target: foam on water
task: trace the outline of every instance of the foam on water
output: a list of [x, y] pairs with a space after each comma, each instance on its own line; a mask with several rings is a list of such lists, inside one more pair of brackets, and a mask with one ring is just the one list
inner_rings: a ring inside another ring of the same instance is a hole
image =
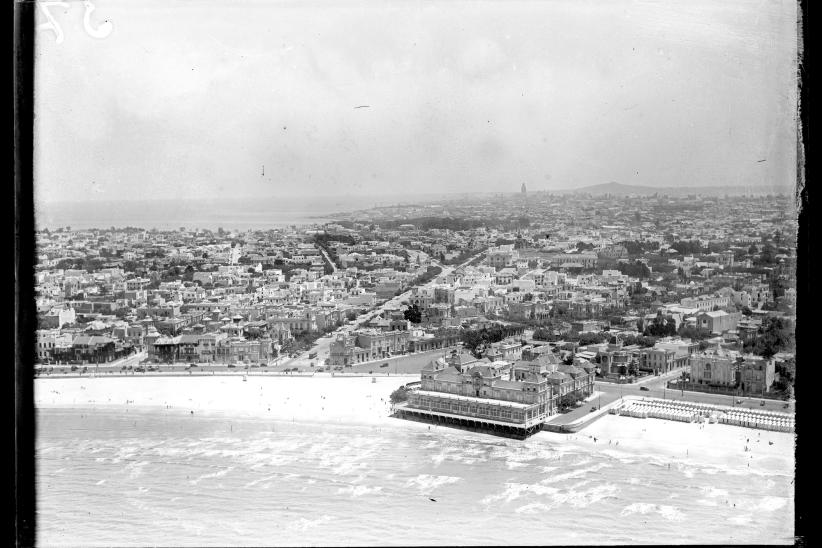
[[353, 486], [354, 485], [341, 488], [340, 487], [337, 491], [338, 494], [347, 494], [353, 497], [360, 497], [366, 495], [377, 493], [381, 491], [382, 487], [378, 486], [372, 487], [368, 487], [363, 485], [359, 485]]
[[408, 480], [405, 484], [406, 487], [416, 487], [422, 493], [429, 493], [442, 486], [456, 483], [461, 481], [463, 478], [458, 477], [422, 474]]
[[515, 512], [519, 514], [538, 514], [549, 510], [550, 508], [546, 505], [538, 502], [534, 502], [516, 508]]
[[[120, 545], [125, 538], [130, 545], [283, 545], [452, 544], [455, 530], [465, 531], [464, 544], [611, 544], [629, 541], [645, 543], [791, 543], [793, 504], [788, 467], [756, 468], [760, 476], [728, 474], [722, 470], [740, 470], [739, 462], [729, 459], [725, 465], [692, 453], [688, 460], [652, 455], [645, 445], [634, 446], [624, 437], [617, 449], [576, 436], [538, 434], [522, 442], [444, 428], [435, 431], [399, 421], [390, 428], [278, 423], [273, 433], [271, 422], [222, 418], [144, 413], [134, 426], [134, 413], [99, 413], [94, 423], [80, 421], [78, 412], [64, 409], [40, 412], [37, 447], [39, 538], [42, 545]], [[506, 527], [488, 528], [488, 522], [504, 522]], [[550, 511], [550, 520], [534, 519]]]

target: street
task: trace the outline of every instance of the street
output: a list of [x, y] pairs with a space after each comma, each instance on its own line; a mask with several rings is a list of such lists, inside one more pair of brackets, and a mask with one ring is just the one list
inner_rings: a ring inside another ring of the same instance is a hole
[[[358, 325], [366, 323], [390, 309], [399, 309], [403, 301], [408, 299], [411, 294], [411, 288], [399, 295], [395, 296], [340, 327], [332, 333], [318, 339], [310, 349], [293, 358], [285, 358], [281, 357], [271, 363], [270, 367], [275, 370], [297, 367], [301, 370], [310, 370], [326, 366], [329, 355], [330, 347], [339, 334], [348, 334], [357, 329]], [[431, 259], [432, 266], [439, 266], [442, 270], [438, 276], [419, 287], [430, 287], [436, 284], [438, 278], [449, 275], [456, 269], [466, 265], [484, 252], [484, 251], [471, 257], [459, 265], [445, 266], [435, 259]], [[317, 352], [315, 359], [309, 359], [309, 354]], [[311, 367], [313, 361], [315, 368]]]

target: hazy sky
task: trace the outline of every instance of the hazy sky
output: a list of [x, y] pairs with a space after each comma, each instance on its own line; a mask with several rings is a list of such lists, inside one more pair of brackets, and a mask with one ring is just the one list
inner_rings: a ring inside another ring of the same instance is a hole
[[151, 198], [413, 192], [517, 191], [524, 181], [533, 190], [569, 188], [612, 181], [653, 186], [792, 185], [795, 179], [796, 2], [792, 0], [451, 1], [218, 2], [195, 0], [94, 0], [93, 27], [110, 20], [114, 29], [106, 38], [93, 38], [83, 29], [84, 3], [72, 1], [50, 9], [65, 36], [59, 45], [52, 30], [39, 30], [36, 72], [36, 196], [43, 200], [99, 200]]

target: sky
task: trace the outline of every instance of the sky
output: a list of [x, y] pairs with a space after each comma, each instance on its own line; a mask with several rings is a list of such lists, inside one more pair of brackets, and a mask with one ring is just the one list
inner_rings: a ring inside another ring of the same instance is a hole
[[414, 193], [516, 192], [524, 182], [530, 190], [568, 189], [609, 182], [653, 186], [792, 186], [796, 179], [796, 77], [797, 7], [794, 0], [683, 0], [331, 1], [92, 0], [48, 8], [63, 36], [59, 44], [54, 29], [38, 30], [35, 75], [35, 196], [38, 201], [84, 201]]

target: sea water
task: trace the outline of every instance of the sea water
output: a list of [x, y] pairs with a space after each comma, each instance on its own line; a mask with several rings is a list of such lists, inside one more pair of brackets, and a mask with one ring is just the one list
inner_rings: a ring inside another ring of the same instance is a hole
[[373, 207], [447, 199], [449, 195], [425, 194], [397, 194], [392, 196], [370, 195], [308, 195], [300, 197], [206, 198], [180, 197], [176, 199], [154, 200], [82, 202], [56, 202], [38, 201], [35, 205], [35, 218], [38, 229], [54, 229], [67, 226], [77, 229], [120, 227], [131, 226], [148, 229], [175, 230], [181, 227], [217, 230], [220, 226], [226, 230], [264, 230], [280, 228], [289, 225], [308, 225], [329, 222], [341, 213], [366, 209]]
[[542, 434], [520, 441], [402, 421], [383, 426], [354, 426], [195, 415], [179, 410], [43, 409], [37, 410], [36, 476], [38, 546], [111, 546], [362, 545], [409, 545], [476, 544], [515, 545], [664, 543], [792, 543], [793, 522], [792, 477], [783, 470], [753, 475], [729, 468], [679, 463], [620, 447], [598, 450], [571, 438], [555, 439]]

